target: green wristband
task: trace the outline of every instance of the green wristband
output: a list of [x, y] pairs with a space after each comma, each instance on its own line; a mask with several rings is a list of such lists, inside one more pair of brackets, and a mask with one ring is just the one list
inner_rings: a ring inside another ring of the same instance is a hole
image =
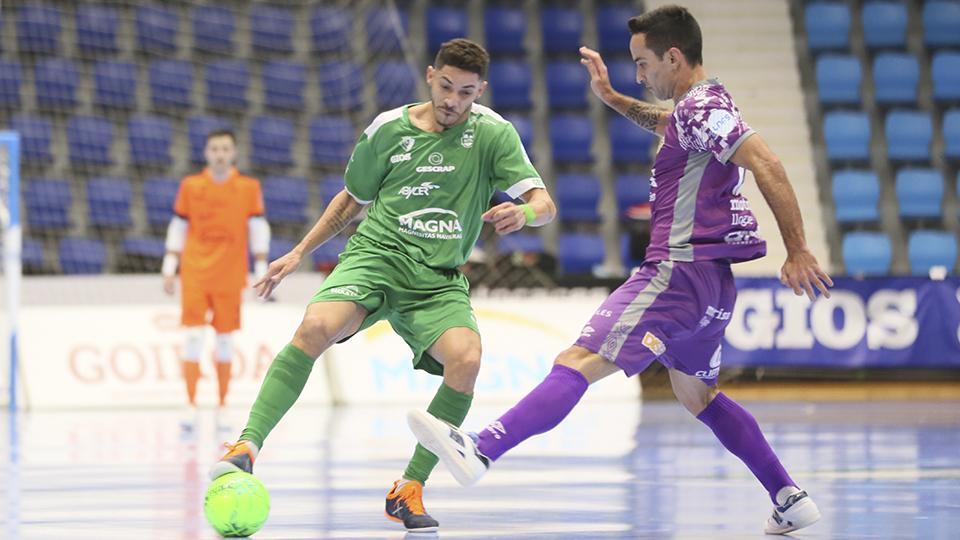
[[536, 213], [533, 209], [529, 204], [523, 204], [518, 206], [523, 210], [525, 217], [525, 224], [528, 225], [535, 221], [537, 217]]

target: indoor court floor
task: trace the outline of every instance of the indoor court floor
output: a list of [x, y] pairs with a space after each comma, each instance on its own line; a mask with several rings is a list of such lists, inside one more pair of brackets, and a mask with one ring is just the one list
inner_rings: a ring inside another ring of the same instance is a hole
[[[579, 408], [556, 430], [531, 440], [506, 456], [474, 488], [461, 488], [440, 465], [426, 488], [425, 506], [442, 523], [439, 534], [409, 534], [383, 517], [384, 495], [405, 464], [414, 444], [405, 424], [406, 406], [331, 408], [295, 407], [267, 441], [255, 470], [272, 494], [271, 516], [256, 539], [356, 538], [361, 539], [497, 538], [510, 539], [764, 539], [761, 527], [771, 508], [765, 493], [741, 463], [723, 450], [710, 431], [673, 402], [591, 403]], [[71, 411], [2, 415], [3, 539], [217, 539], [203, 518], [202, 501], [207, 482], [206, 469], [221, 453], [220, 443], [235, 436], [235, 430], [217, 432], [212, 412], [206, 411], [194, 436], [181, 435], [176, 411]], [[960, 409], [955, 402], [894, 402], [839, 403], [747, 402], [792, 475], [814, 497], [823, 514], [822, 521], [792, 537], [835, 539], [960, 539]], [[501, 406], [474, 408], [465, 426], [476, 429], [505, 409]], [[247, 412], [236, 409], [235, 428]]]

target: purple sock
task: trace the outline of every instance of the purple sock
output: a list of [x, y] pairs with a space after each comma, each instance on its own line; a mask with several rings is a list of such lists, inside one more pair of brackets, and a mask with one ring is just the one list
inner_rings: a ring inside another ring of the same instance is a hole
[[696, 417], [711, 429], [724, 447], [743, 461], [768, 492], [775, 505], [777, 492], [783, 487], [796, 485], [787, 473], [762, 433], [754, 417], [746, 410], [722, 393], [718, 393], [714, 400]]
[[482, 430], [478, 435], [478, 449], [491, 460], [496, 460], [504, 453], [531, 436], [548, 431], [560, 423], [569, 413], [581, 398], [589, 386], [589, 382], [579, 371], [556, 363], [543, 381], [511, 409], [497, 420]]

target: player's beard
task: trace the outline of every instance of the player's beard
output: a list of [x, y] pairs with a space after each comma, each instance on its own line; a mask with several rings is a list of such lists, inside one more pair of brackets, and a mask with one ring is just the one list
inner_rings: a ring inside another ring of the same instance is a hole
[[[470, 110], [469, 105], [462, 114], [457, 115], [455, 111], [451, 111], [441, 106], [434, 104], [435, 114], [435, 120], [437, 124], [447, 129], [459, 123]], [[453, 116], [453, 120], [449, 121], [445, 121], [445, 118], [448, 118]], [[444, 114], [445, 111], [449, 114]]]

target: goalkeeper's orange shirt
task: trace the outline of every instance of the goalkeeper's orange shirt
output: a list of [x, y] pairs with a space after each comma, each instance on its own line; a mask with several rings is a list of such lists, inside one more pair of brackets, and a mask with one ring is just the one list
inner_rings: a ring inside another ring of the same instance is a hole
[[174, 212], [188, 222], [187, 236], [181, 259], [181, 279], [209, 290], [235, 290], [245, 286], [248, 269], [248, 218], [265, 214], [260, 182], [253, 178], [241, 175], [236, 169], [231, 169], [228, 179], [222, 182], [215, 182], [206, 168], [202, 173], [185, 177], [181, 182], [174, 206]]

